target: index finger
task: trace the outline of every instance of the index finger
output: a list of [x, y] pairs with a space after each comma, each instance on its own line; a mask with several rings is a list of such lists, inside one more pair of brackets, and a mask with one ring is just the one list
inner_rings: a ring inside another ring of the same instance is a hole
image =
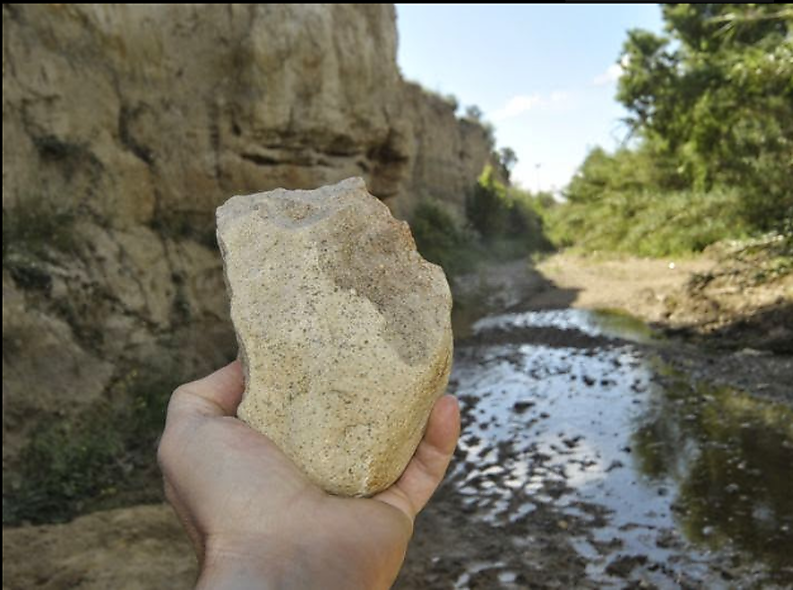
[[169, 411], [191, 411], [207, 416], [235, 416], [245, 388], [244, 376], [240, 360], [235, 360], [224, 367], [201, 379], [182, 385], [173, 393], [169, 407]]

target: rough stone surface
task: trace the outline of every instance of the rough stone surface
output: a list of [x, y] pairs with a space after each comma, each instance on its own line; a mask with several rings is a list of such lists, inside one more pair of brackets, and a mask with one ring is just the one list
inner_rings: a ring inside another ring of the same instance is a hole
[[[397, 217], [408, 218], [417, 200], [428, 195], [462, 211], [465, 194], [489, 158], [491, 147], [486, 130], [474, 122], [459, 120], [449, 102], [401, 79], [396, 62], [396, 15], [392, 5], [3, 5], [3, 343], [3, 467], [12, 469], [19, 450], [41, 422], [55, 418], [66, 423], [98, 401], [125, 401], [114, 385], [132, 370], [153, 371], [149, 358], [170, 359], [192, 377], [207, 373], [236, 354], [221, 266], [214, 238], [214, 210], [229, 196], [277, 188], [313, 188], [359, 175]], [[51, 240], [50, 224], [5, 231], [20, 219], [40, 220], [57, 212], [63, 215], [59, 232], [70, 237], [68, 249]]]
[[279, 190], [229, 199], [217, 212], [218, 235], [231, 297], [231, 312], [246, 369], [246, 390], [237, 415], [271, 439], [325, 490], [342, 495], [371, 495], [391, 485], [401, 474], [418, 445], [433, 404], [446, 388], [452, 359], [451, 295], [442, 269], [421, 259], [406, 223], [393, 219], [386, 206], [368, 193], [362, 178], [353, 178], [312, 191]]

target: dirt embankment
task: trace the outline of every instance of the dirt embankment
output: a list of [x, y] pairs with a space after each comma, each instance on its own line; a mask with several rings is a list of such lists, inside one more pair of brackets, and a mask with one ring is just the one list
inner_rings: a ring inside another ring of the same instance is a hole
[[54, 421], [78, 430], [85, 411], [109, 401], [115, 410], [134, 400], [120, 385], [133, 372], [171, 378], [178, 371], [157, 361], [170, 358], [183, 374], [176, 381], [206, 373], [237, 353], [215, 236], [214, 210], [231, 196], [278, 188], [312, 188], [357, 176], [401, 218], [407, 218], [420, 200], [430, 195], [462, 213], [465, 195], [489, 160], [493, 143], [487, 128], [475, 121], [455, 117], [455, 105], [402, 79], [396, 60], [397, 38], [394, 5], [127, 5], [3, 4], [3, 146], [3, 192], [3, 471], [19, 474], [18, 457], [33, 436]]
[[578, 293], [572, 306], [591, 308], [615, 308], [622, 309], [671, 333], [686, 336], [700, 343], [719, 349], [748, 349], [789, 354], [793, 352], [793, 273], [786, 271], [784, 259], [765, 259], [762, 254], [751, 254], [723, 249], [701, 257], [685, 260], [644, 259], [629, 257], [602, 260], [569, 254], [562, 254], [550, 258], [538, 266], [539, 270], [562, 289], [575, 289]]
[[564, 253], [553, 256], [538, 265], [538, 271], [555, 286], [531, 298], [526, 305], [566, 306], [596, 309], [618, 309], [642, 319], [669, 338], [668, 346], [659, 346], [659, 352], [667, 361], [699, 378], [740, 388], [754, 394], [793, 402], [793, 391], [790, 386], [793, 372], [793, 273], [788, 272], [785, 259], [721, 249], [699, 257], [685, 260], [644, 259], [631, 257], [600, 259]]
[[573, 290], [576, 295], [570, 306], [594, 309], [621, 309], [651, 323], [666, 322], [669, 318], [668, 304], [685, 286], [692, 274], [708, 272], [716, 266], [716, 261], [709, 258], [701, 258], [679, 261], [628, 257], [601, 259], [572, 254], [563, 253], [548, 258], [538, 265], [538, 270], [559, 288]]

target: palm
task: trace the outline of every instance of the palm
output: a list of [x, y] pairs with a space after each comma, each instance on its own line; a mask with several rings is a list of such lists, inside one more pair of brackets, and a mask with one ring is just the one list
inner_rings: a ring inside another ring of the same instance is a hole
[[237, 551], [255, 548], [272, 539], [277, 539], [280, 547], [297, 547], [314, 555], [333, 555], [337, 564], [358, 564], [355, 583], [368, 587], [386, 586], [395, 578], [403, 559], [412, 531], [412, 520], [429, 498], [441, 479], [456, 441], [459, 422], [455, 403], [448, 399], [436, 405], [427, 433], [410, 465], [395, 485], [371, 499], [342, 498], [328, 495], [311, 483], [295, 465], [271, 441], [232, 416], [242, 392], [241, 372], [235, 363], [204, 380], [185, 386], [177, 391], [169, 408], [169, 419], [160, 452], [168, 496], [202, 556], [208, 545], [232, 547]]

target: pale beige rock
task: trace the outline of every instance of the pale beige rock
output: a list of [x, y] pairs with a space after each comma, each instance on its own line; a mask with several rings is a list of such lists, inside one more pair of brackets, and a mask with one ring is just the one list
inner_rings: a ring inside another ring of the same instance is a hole
[[217, 227], [231, 299], [231, 312], [246, 369], [246, 390], [237, 416], [270, 438], [322, 488], [340, 495], [371, 495], [391, 485], [403, 471], [421, 439], [432, 405], [446, 389], [452, 358], [451, 295], [443, 271], [419, 256], [407, 224], [393, 219], [385, 205], [367, 193], [363, 179], [353, 178], [312, 191], [276, 191], [232, 198], [217, 210]]
[[[4, 4], [3, 9], [3, 215], [6, 220], [29, 218], [39, 201], [44, 211], [70, 212], [75, 248], [61, 253], [50, 247], [33, 270], [53, 283], [46, 289], [24, 284], [25, 265], [3, 263], [10, 282], [25, 293], [28, 317], [51, 317], [61, 327], [48, 329], [47, 348], [5, 347], [3, 363], [20, 369], [3, 375], [5, 408], [27, 408], [32, 400], [41, 411], [3, 412], [4, 441], [23, 442], [45, 416], [56, 414], [67, 423], [82, 412], [83, 400], [94, 399], [97, 385], [72, 387], [59, 371], [23, 371], [31, 362], [56, 369], [75, 340], [87, 360], [80, 367], [103, 366], [115, 374], [102, 382], [114, 383], [131, 366], [150, 370], [150, 358], [170, 359], [193, 378], [209, 372], [234, 352], [220, 259], [214, 244], [214, 211], [230, 195], [273, 189], [317, 187], [361, 174], [372, 192], [399, 218], [409, 218], [418, 202], [431, 196], [462, 216], [464, 198], [490, 156], [492, 143], [482, 125], [456, 118], [454, 105], [401, 78], [396, 60], [397, 38], [395, 6], [388, 4], [130, 5], [68, 4]], [[4, 325], [4, 341], [38, 341], [38, 319]], [[127, 404], [129, 399], [104, 392], [109, 404]], [[29, 256], [31, 243], [13, 243], [13, 250]], [[15, 455], [19, 445], [4, 444], [4, 457]]]

